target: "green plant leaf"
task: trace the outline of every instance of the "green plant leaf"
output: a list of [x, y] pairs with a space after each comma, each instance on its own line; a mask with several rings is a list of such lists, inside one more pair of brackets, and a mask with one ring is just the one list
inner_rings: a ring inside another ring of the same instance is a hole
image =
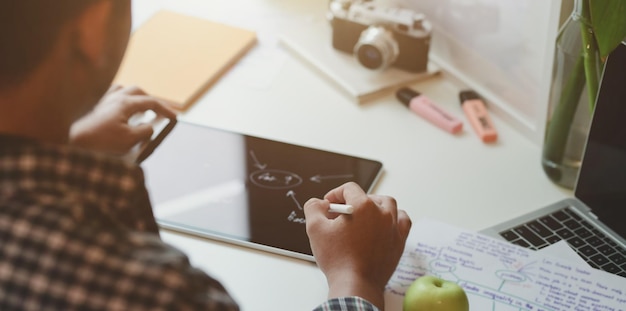
[[601, 56], [603, 60], [609, 53], [615, 49], [620, 42], [626, 38], [626, 0], [589, 0], [591, 17], [592, 23]]

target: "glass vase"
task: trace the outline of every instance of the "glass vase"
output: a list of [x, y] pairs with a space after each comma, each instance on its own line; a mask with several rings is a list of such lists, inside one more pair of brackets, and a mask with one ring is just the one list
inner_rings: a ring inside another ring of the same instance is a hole
[[[593, 103], [590, 104], [589, 93], [587, 89], [587, 74], [599, 75], [596, 68], [601, 68], [598, 57], [588, 53], [596, 53], [597, 49], [591, 49], [585, 44], [584, 35], [595, 40], [590, 27], [586, 27], [584, 21], [586, 0], [576, 0], [573, 12], [563, 25], [556, 40], [554, 61], [548, 109], [548, 115], [542, 155], [542, 166], [546, 174], [554, 183], [568, 189], [573, 189], [577, 178], [589, 130]], [[589, 60], [596, 62], [595, 66], [589, 66]], [[589, 72], [589, 68], [593, 68], [592, 72]]]

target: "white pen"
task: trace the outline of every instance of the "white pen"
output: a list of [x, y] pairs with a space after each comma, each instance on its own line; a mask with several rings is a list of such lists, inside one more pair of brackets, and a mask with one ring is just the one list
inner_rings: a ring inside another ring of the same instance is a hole
[[346, 214], [352, 214], [354, 210], [354, 207], [351, 205], [341, 204], [331, 203], [330, 206], [329, 212], [339, 213]]

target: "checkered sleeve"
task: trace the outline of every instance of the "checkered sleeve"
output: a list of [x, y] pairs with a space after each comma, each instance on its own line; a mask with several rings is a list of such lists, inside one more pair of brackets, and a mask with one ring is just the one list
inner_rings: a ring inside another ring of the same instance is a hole
[[63, 146], [45, 145], [19, 138], [4, 138], [0, 134], [0, 310], [164, 310], [239, 310], [237, 305], [219, 282], [191, 265], [186, 255], [160, 239], [140, 168], [120, 160]]
[[219, 282], [200, 270], [191, 266], [187, 256], [177, 249], [165, 243], [157, 236], [149, 233], [131, 232], [126, 236], [127, 242], [117, 246], [112, 244], [102, 243], [103, 235], [99, 237], [101, 246], [109, 252], [101, 261], [94, 255], [90, 257], [88, 248], [86, 259], [92, 258], [86, 264], [90, 270], [100, 272], [101, 276], [95, 278], [88, 283], [92, 286], [100, 285], [98, 294], [105, 297], [106, 305], [92, 305], [96, 308], [110, 309], [111, 301], [119, 303], [112, 309], [130, 310], [239, 310], [237, 305]]
[[0, 237], [7, 236], [0, 248], [0, 310], [182, 310], [239, 310], [237, 305], [218, 281], [190, 265], [188, 258], [180, 251], [165, 243], [156, 234], [126, 230], [109, 220], [96, 209], [86, 209], [85, 220], [79, 224], [72, 221], [62, 209], [21, 206], [17, 208], [6, 207], [0, 219]]
[[[142, 306], [147, 310], [154, 308], [163, 308], [167, 310], [239, 310], [238, 306], [219, 282], [200, 270], [191, 266], [187, 256], [177, 249], [163, 242], [155, 235], [143, 233], [135, 233], [128, 239], [139, 247], [131, 252], [124, 270], [132, 269], [134, 263], [137, 267], [141, 267], [141, 271], [134, 280], [136, 289], [143, 287], [144, 291], [133, 290], [132, 294], [121, 292], [116, 294], [125, 297], [133, 297], [129, 300]], [[149, 292], [150, 298], [143, 295], [143, 300], [134, 298]], [[132, 280], [133, 274], [125, 276]], [[136, 310], [134, 307], [127, 310]], [[144, 300], [147, 298], [153, 301]]]
[[379, 311], [379, 309], [375, 306], [366, 300], [359, 297], [342, 297], [329, 300], [317, 307], [314, 311]]

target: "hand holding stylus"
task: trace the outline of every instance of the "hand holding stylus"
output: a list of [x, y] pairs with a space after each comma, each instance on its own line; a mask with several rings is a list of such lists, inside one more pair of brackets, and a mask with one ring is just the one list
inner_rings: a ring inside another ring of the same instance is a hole
[[[395, 269], [403, 250], [411, 225], [411, 220], [403, 210], [398, 210], [395, 199], [389, 196], [369, 195], [355, 183], [348, 183], [330, 191], [323, 199], [310, 199], [304, 206], [307, 233], [309, 237], [312, 250], [317, 263], [326, 276], [329, 286], [329, 298], [348, 296], [358, 296], [367, 300], [380, 308], [384, 308], [384, 288]], [[350, 205], [353, 209], [351, 214], [331, 213], [331, 202]]]

